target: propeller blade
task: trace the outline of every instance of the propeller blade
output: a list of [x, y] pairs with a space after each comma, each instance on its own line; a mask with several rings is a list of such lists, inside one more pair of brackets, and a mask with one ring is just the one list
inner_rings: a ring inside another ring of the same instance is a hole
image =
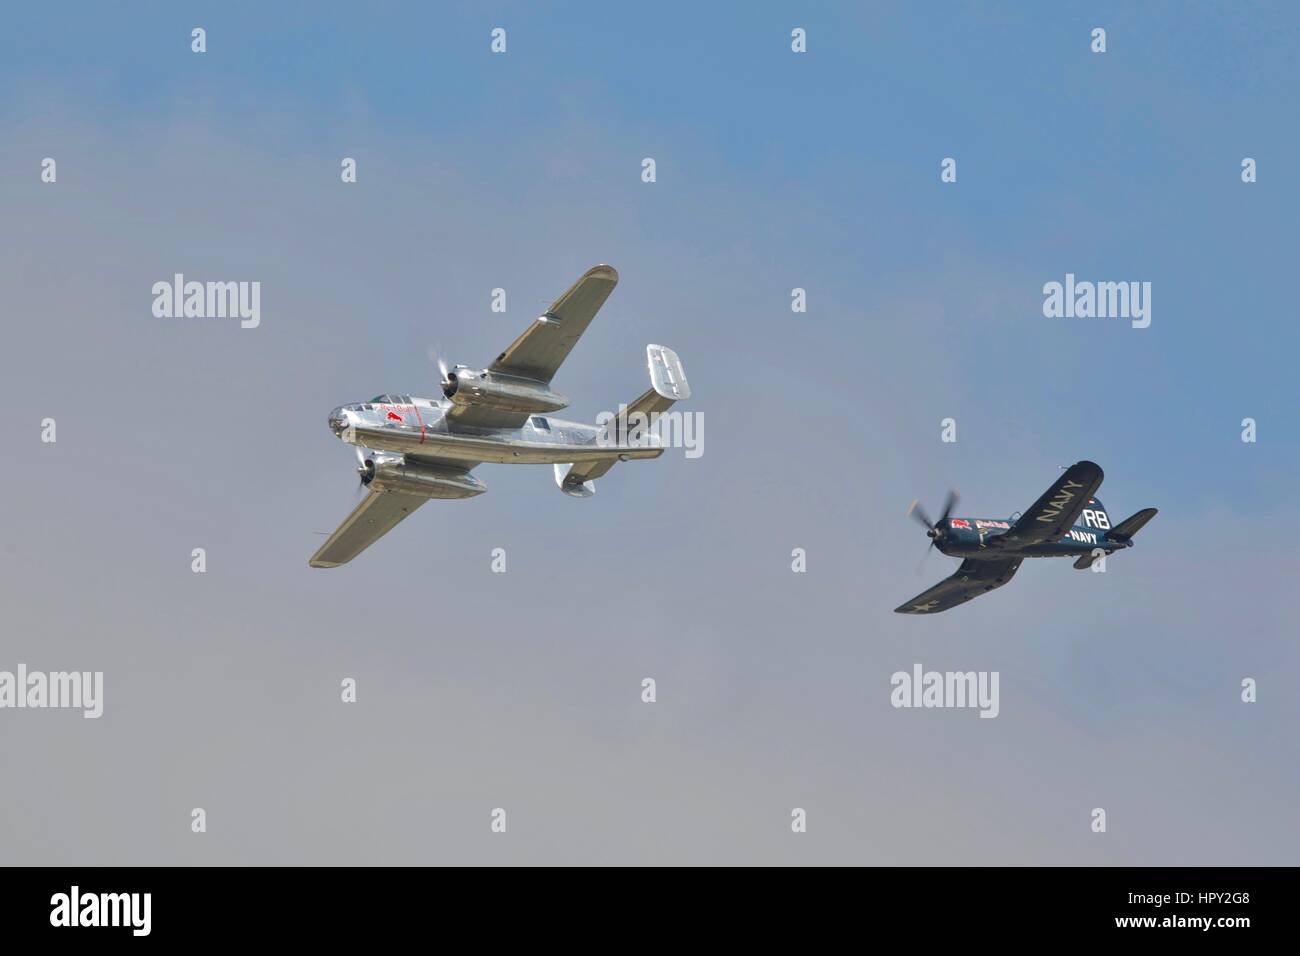
[[914, 571], [914, 576], [919, 576], [923, 570], [926, 563], [932, 551], [935, 547], [935, 542], [932, 538], [929, 545], [925, 550]]
[[914, 517], [928, 529], [931, 529], [933, 526], [924, 510], [920, 505], [918, 500], [914, 500], [909, 507], [907, 514], [910, 517]]
[[941, 518], [939, 520], [939, 524], [945, 523], [949, 518], [953, 509], [956, 505], [959, 499], [959, 493], [954, 489], [949, 492]]
[[440, 385], [445, 387], [449, 382], [449, 369], [440, 347], [435, 346], [429, 348], [428, 355], [438, 368], [440, 377]]
[[366, 489], [366, 477], [370, 470], [366, 464], [367, 453], [359, 446], [353, 445], [358, 461], [358, 466], [357, 470], [358, 478], [357, 492], [356, 496], [358, 499]]

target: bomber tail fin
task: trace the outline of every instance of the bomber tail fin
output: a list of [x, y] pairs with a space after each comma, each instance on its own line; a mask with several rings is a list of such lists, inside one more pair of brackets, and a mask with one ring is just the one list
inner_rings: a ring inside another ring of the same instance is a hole
[[691, 392], [681, 361], [673, 349], [652, 344], [647, 346], [647, 361], [651, 387], [631, 403], [609, 422], [608, 427], [616, 434], [621, 436], [628, 431], [630, 418], [632, 427], [638, 423], [631, 416], [638, 414], [648, 417], [664, 412], [678, 401], [689, 399]]
[[[653, 344], [646, 346], [651, 388], [620, 410], [619, 414], [604, 424], [603, 442], [607, 447], [616, 448], [629, 444], [629, 436], [644, 436], [656, 416], [666, 411], [677, 401], [688, 399], [691, 393], [681, 361], [673, 349]], [[604, 475], [618, 460], [643, 457], [656, 457], [663, 451], [651, 444], [648, 449], [639, 441], [631, 441], [636, 448], [598, 461], [582, 462], [569, 467], [559, 464], [555, 466], [556, 483], [564, 493], [574, 497], [588, 497], [594, 493], [594, 479]]]

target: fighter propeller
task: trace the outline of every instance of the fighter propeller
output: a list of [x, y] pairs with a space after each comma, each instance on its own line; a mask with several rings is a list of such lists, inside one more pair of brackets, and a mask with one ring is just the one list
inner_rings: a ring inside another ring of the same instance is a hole
[[959, 499], [958, 493], [955, 489], [950, 491], [941, 516], [937, 522], [931, 522], [924, 508], [919, 504], [919, 500], [914, 500], [911, 504], [907, 513], [921, 523], [927, 530], [927, 535], [931, 540], [930, 545], [926, 552], [926, 557], [935, 546], [937, 542], [943, 537], [944, 527]]

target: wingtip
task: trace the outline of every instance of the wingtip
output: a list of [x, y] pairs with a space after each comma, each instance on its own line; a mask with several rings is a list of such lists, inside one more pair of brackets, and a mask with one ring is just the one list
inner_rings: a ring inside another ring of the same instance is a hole
[[619, 276], [617, 271], [613, 266], [603, 263], [590, 268], [583, 278], [602, 278], [607, 279], [612, 282], [617, 283]]

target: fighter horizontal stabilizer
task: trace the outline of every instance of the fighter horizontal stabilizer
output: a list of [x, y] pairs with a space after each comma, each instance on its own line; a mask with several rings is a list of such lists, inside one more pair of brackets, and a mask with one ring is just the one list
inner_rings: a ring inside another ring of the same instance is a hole
[[1157, 514], [1157, 508], [1145, 508], [1125, 519], [1113, 527], [1108, 533], [1108, 537], [1124, 540], [1129, 540], [1147, 523]]

